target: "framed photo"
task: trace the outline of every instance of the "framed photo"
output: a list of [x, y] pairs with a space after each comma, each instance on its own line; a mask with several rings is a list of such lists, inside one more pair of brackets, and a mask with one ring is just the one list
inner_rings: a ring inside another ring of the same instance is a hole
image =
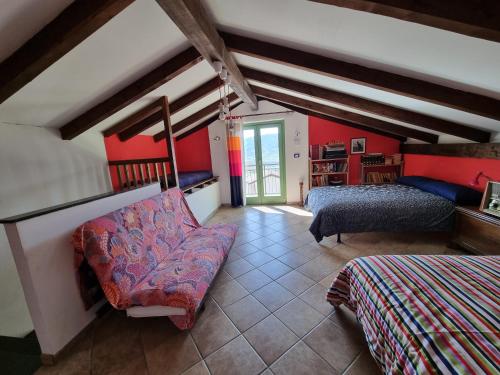
[[355, 138], [351, 139], [351, 154], [364, 154], [366, 151], [366, 138]]

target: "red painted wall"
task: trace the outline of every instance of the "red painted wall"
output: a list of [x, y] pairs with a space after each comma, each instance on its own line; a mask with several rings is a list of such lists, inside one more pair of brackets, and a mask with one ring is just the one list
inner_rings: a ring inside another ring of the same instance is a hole
[[209, 136], [207, 127], [206, 127], [178, 141], [175, 141], [175, 145], [177, 165], [179, 171], [212, 170]]
[[[399, 153], [399, 147], [400, 143], [398, 140], [366, 131], [353, 128], [333, 122], [311, 116], [309, 116], [308, 124], [309, 126], [309, 144], [325, 144], [331, 141], [340, 141], [345, 143], [348, 153], [350, 154], [351, 139], [365, 137], [366, 139], [366, 153], [373, 153], [380, 152], [389, 155]], [[350, 156], [350, 161], [349, 184], [359, 184], [361, 175], [360, 154], [355, 154]]]
[[108, 160], [121, 160], [145, 158], [153, 158], [166, 157], [168, 156], [165, 141], [155, 143], [152, 136], [138, 135], [124, 142], [120, 141], [117, 135], [113, 135], [113, 136], [105, 138], [105, 146]]
[[[108, 160], [121, 160], [151, 158], [167, 157], [168, 155], [165, 141], [155, 142], [152, 136], [138, 135], [125, 142], [119, 140], [118, 136], [115, 135], [110, 137], [105, 138], [105, 147]], [[174, 147], [176, 151], [176, 158], [178, 171], [212, 170], [211, 161], [208, 128], [204, 128], [180, 140], [174, 142]], [[118, 179], [115, 166], [109, 170], [114, 190], [118, 188]]]
[[[405, 164], [405, 175], [420, 175], [468, 186], [480, 170], [495, 180], [500, 181], [500, 160], [440, 156], [404, 154]], [[470, 186], [479, 190], [484, 191], [486, 183], [486, 179], [480, 179], [480, 186]]]
[[[155, 142], [152, 136], [138, 135], [124, 142], [120, 141], [117, 135], [113, 135], [113, 136], [105, 138], [105, 147], [108, 160], [126, 160], [131, 159], [154, 158], [167, 157], [168, 155], [165, 141]], [[118, 189], [118, 179], [116, 169], [115, 167], [110, 167], [110, 172], [112, 183], [114, 189]]]

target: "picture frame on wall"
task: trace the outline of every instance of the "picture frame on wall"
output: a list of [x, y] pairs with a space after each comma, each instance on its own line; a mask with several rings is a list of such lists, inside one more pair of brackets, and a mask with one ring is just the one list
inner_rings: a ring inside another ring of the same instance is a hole
[[364, 138], [352, 138], [351, 141], [351, 154], [364, 154], [366, 151], [366, 138], [362, 137]]

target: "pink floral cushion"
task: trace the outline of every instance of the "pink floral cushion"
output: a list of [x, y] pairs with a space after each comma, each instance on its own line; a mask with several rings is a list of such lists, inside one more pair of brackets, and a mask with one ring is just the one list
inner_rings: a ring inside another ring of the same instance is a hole
[[182, 329], [190, 328], [194, 322], [194, 316], [209, 286], [225, 259], [234, 240], [238, 228], [234, 225], [217, 225], [210, 227], [200, 227], [187, 205], [182, 192], [178, 189], [171, 189], [166, 192], [152, 198], [141, 201], [85, 223], [76, 230], [74, 236], [75, 258], [77, 265], [85, 258], [95, 273], [108, 300], [115, 308], [122, 309], [137, 305], [147, 306], [154, 305], [161, 305], [185, 308], [188, 313], [186, 317], [171, 317], [175, 324]]

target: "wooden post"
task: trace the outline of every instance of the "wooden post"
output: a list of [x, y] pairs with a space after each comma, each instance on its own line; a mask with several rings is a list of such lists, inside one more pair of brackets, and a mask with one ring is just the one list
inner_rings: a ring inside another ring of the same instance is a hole
[[[173, 185], [174, 186], [178, 187], [178, 177], [176, 165], [175, 151], [173, 146], [173, 142], [172, 131], [170, 121], [170, 114], [169, 109], [168, 98], [164, 95], [162, 102], [162, 115], [164, 124], [165, 132], [165, 138], [167, 146], [167, 149], [170, 161], [169, 160], [170, 172], [172, 177]], [[166, 181], [168, 176], [165, 176]]]

